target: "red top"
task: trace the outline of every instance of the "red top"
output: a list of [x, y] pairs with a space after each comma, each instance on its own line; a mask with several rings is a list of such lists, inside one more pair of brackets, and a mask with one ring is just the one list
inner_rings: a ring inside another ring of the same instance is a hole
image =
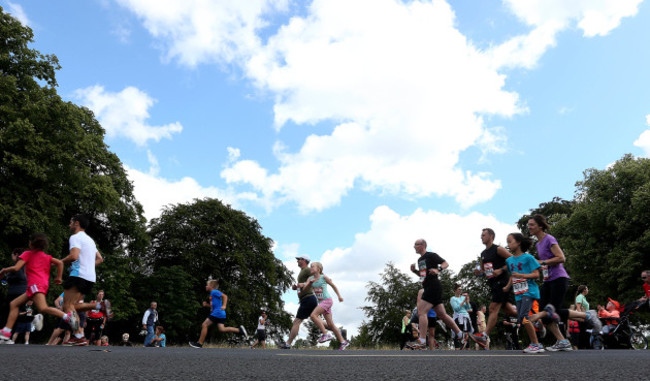
[[25, 271], [28, 287], [36, 284], [38, 285], [49, 286], [50, 268], [51, 266], [52, 256], [49, 255], [41, 251], [26, 251], [19, 256], [25, 263]]
[[643, 286], [646, 298], [650, 298], [650, 285], [648, 283], [644, 283]]

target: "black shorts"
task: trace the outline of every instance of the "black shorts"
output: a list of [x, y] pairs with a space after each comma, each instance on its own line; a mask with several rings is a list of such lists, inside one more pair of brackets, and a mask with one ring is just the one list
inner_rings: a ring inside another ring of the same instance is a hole
[[430, 286], [425, 288], [423, 293], [421, 299], [427, 302], [432, 304], [434, 307], [438, 305], [443, 303], [442, 296], [442, 288], [437, 286]]
[[68, 290], [72, 288], [72, 287], [76, 287], [82, 295], [88, 295], [92, 294], [92, 289], [95, 283], [78, 277], [71, 276], [64, 282], [63, 286], [64, 290]]
[[224, 324], [224, 326], [226, 322], [226, 318], [220, 318], [210, 315], [209, 314], [208, 319], [212, 322], [218, 324]]
[[434, 328], [438, 319], [437, 317], [427, 317], [428, 321], [428, 328]]
[[266, 338], [266, 330], [264, 329], [258, 329], [256, 335], [258, 341], [264, 341]]
[[493, 281], [488, 282], [491, 292], [492, 297], [491, 299], [492, 303], [499, 303], [503, 304], [511, 302], [510, 294], [509, 290], [508, 292], [503, 291], [503, 287], [506, 287], [508, 281], [506, 277], [505, 282], [501, 280]]
[[318, 305], [318, 301], [315, 295], [312, 295], [304, 297], [300, 300], [300, 304], [296, 315], [296, 319], [304, 320], [307, 319]]

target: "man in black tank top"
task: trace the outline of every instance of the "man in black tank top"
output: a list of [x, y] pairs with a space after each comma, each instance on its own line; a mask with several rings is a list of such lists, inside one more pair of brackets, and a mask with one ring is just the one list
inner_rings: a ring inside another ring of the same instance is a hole
[[481, 254], [481, 270], [475, 270], [476, 275], [485, 275], [491, 291], [492, 299], [490, 304], [486, 328], [486, 335], [489, 335], [496, 324], [499, 312], [503, 305], [505, 314], [512, 316], [517, 316], [516, 308], [510, 301], [510, 292], [504, 292], [503, 287], [508, 283], [509, 275], [507, 271], [506, 259], [513, 255], [504, 248], [494, 244], [495, 234], [493, 230], [489, 228], [482, 229], [481, 239], [486, 248]]

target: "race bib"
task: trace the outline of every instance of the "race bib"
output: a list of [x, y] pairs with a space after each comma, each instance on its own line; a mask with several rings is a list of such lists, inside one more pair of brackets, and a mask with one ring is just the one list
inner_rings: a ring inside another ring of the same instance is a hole
[[541, 266], [544, 280], [548, 280], [550, 276], [549, 275], [549, 267], [547, 265], [543, 265]]
[[527, 280], [526, 279], [518, 278], [514, 278], [512, 279], [513, 289], [515, 295], [519, 295], [527, 293], [529, 289]]
[[489, 262], [488, 263], [484, 263], [484, 270], [485, 276], [489, 279], [494, 277], [494, 273], [493, 264]]
[[324, 287], [313, 287], [313, 290], [318, 300], [322, 300], [324, 299], [323, 288]]
[[423, 262], [418, 262], [419, 271], [420, 281], [423, 284], [427, 275], [426, 262], [422, 261]]

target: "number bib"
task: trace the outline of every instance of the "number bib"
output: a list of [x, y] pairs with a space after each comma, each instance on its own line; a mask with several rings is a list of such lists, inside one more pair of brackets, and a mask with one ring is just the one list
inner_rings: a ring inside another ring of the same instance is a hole
[[312, 288], [318, 300], [320, 301], [324, 300], [324, 298], [323, 287], [314, 287]]
[[542, 268], [543, 278], [544, 280], [548, 280], [550, 276], [549, 273], [549, 267], [546, 265], [542, 265], [541, 268]]
[[484, 263], [484, 270], [485, 276], [489, 279], [493, 278], [494, 277], [494, 273], [493, 264], [490, 262], [486, 263]]
[[513, 289], [515, 295], [519, 295], [527, 293], [529, 289], [528, 282], [526, 279], [518, 278], [514, 278], [512, 279]]

